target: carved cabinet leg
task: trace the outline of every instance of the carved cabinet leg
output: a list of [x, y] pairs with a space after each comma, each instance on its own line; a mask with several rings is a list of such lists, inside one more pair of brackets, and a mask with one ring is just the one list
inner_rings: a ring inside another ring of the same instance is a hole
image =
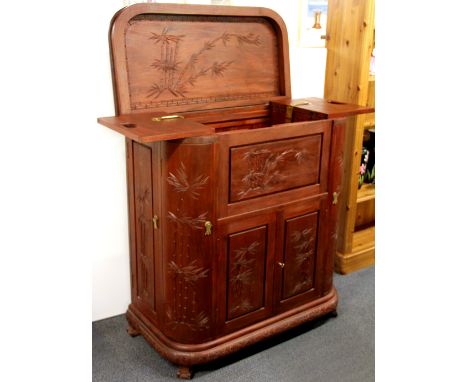
[[193, 373], [191, 368], [186, 366], [180, 366], [177, 373], [177, 377], [181, 379], [191, 379]]
[[131, 325], [129, 321], [127, 329], [127, 333], [132, 337], [135, 337], [141, 334], [138, 330]]
[[334, 311], [330, 312], [330, 317], [337, 317], [338, 315], [338, 314], [337, 310], [332, 310]]

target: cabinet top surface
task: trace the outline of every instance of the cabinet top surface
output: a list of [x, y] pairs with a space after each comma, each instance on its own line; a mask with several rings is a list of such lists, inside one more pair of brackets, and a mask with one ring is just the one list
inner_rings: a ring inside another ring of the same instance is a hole
[[361, 114], [369, 113], [375, 111], [375, 108], [371, 106], [362, 106], [339, 102], [332, 100], [327, 100], [320, 98], [309, 97], [311, 98], [294, 99], [296, 100], [290, 99], [277, 100], [276, 103], [280, 104], [289, 105], [323, 114], [330, 119], [346, 117]]
[[141, 143], [146, 143], [160, 141], [211, 135], [214, 133], [214, 129], [206, 125], [188, 119], [180, 118], [158, 120], [153, 114], [128, 114], [112, 117], [106, 117], [98, 118], [99, 123], [116, 131], [131, 139]]
[[279, 97], [290, 96], [289, 51], [286, 27], [280, 16], [267, 8], [212, 6], [141, 3], [123, 9], [116, 14], [111, 22], [110, 39], [115, 101], [117, 114], [142, 113], [163, 110], [178, 112], [260, 104]]

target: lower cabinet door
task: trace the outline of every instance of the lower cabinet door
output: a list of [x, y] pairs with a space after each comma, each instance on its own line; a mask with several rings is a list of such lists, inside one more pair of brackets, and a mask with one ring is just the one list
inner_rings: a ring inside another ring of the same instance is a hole
[[326, 248], [326, 209], [325, 198], [315, 198], [289, 206], [281, 211], [278, 217], [275, 267], [275, 286], [274, 290], [275, 312], [278, 313], [306, 303], [320, 297]]
[[218, 317], [218, 327], [221, 334], [227, 333], [241, 328], [262, 320], [272, 314], [272, 298], [274, 257], [276, 236], [275, 215], [272, 211], [239, 218], [229, 218], [220, 220], [217, 227], [217, 279], [216, 286]]

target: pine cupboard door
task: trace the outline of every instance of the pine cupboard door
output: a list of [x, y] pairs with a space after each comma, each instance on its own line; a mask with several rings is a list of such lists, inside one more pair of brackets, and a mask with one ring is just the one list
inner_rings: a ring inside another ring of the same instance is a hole
[[324, 263], [324, 258], [326, 250], [326, 222], [327, 218], [326, 199], [322, 197], [315, 197], [289, 206], [280, 211], [277, 222], [277, 230], [278, 236], [276, 246], [275, 273], [275, 295], [274, 297], [276, 314], [300, 305], [319, 297], [321, 292]]
[[217, 228], [217, 280], [216, 287], [219, 334], [226, 334], [264, 319], [272, 314], [273, 267], [276, 235], [275, 218], [274, 212], [263, 212], [240, 217], [226, 218], [219, 221]]

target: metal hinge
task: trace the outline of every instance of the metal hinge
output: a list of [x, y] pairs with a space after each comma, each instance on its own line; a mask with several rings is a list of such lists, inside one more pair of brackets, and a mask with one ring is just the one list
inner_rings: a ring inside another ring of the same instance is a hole
[[159, 229], [159, 217], [156, 215], [154, 215], [152, 219], [153, 223], [154, 229]]

